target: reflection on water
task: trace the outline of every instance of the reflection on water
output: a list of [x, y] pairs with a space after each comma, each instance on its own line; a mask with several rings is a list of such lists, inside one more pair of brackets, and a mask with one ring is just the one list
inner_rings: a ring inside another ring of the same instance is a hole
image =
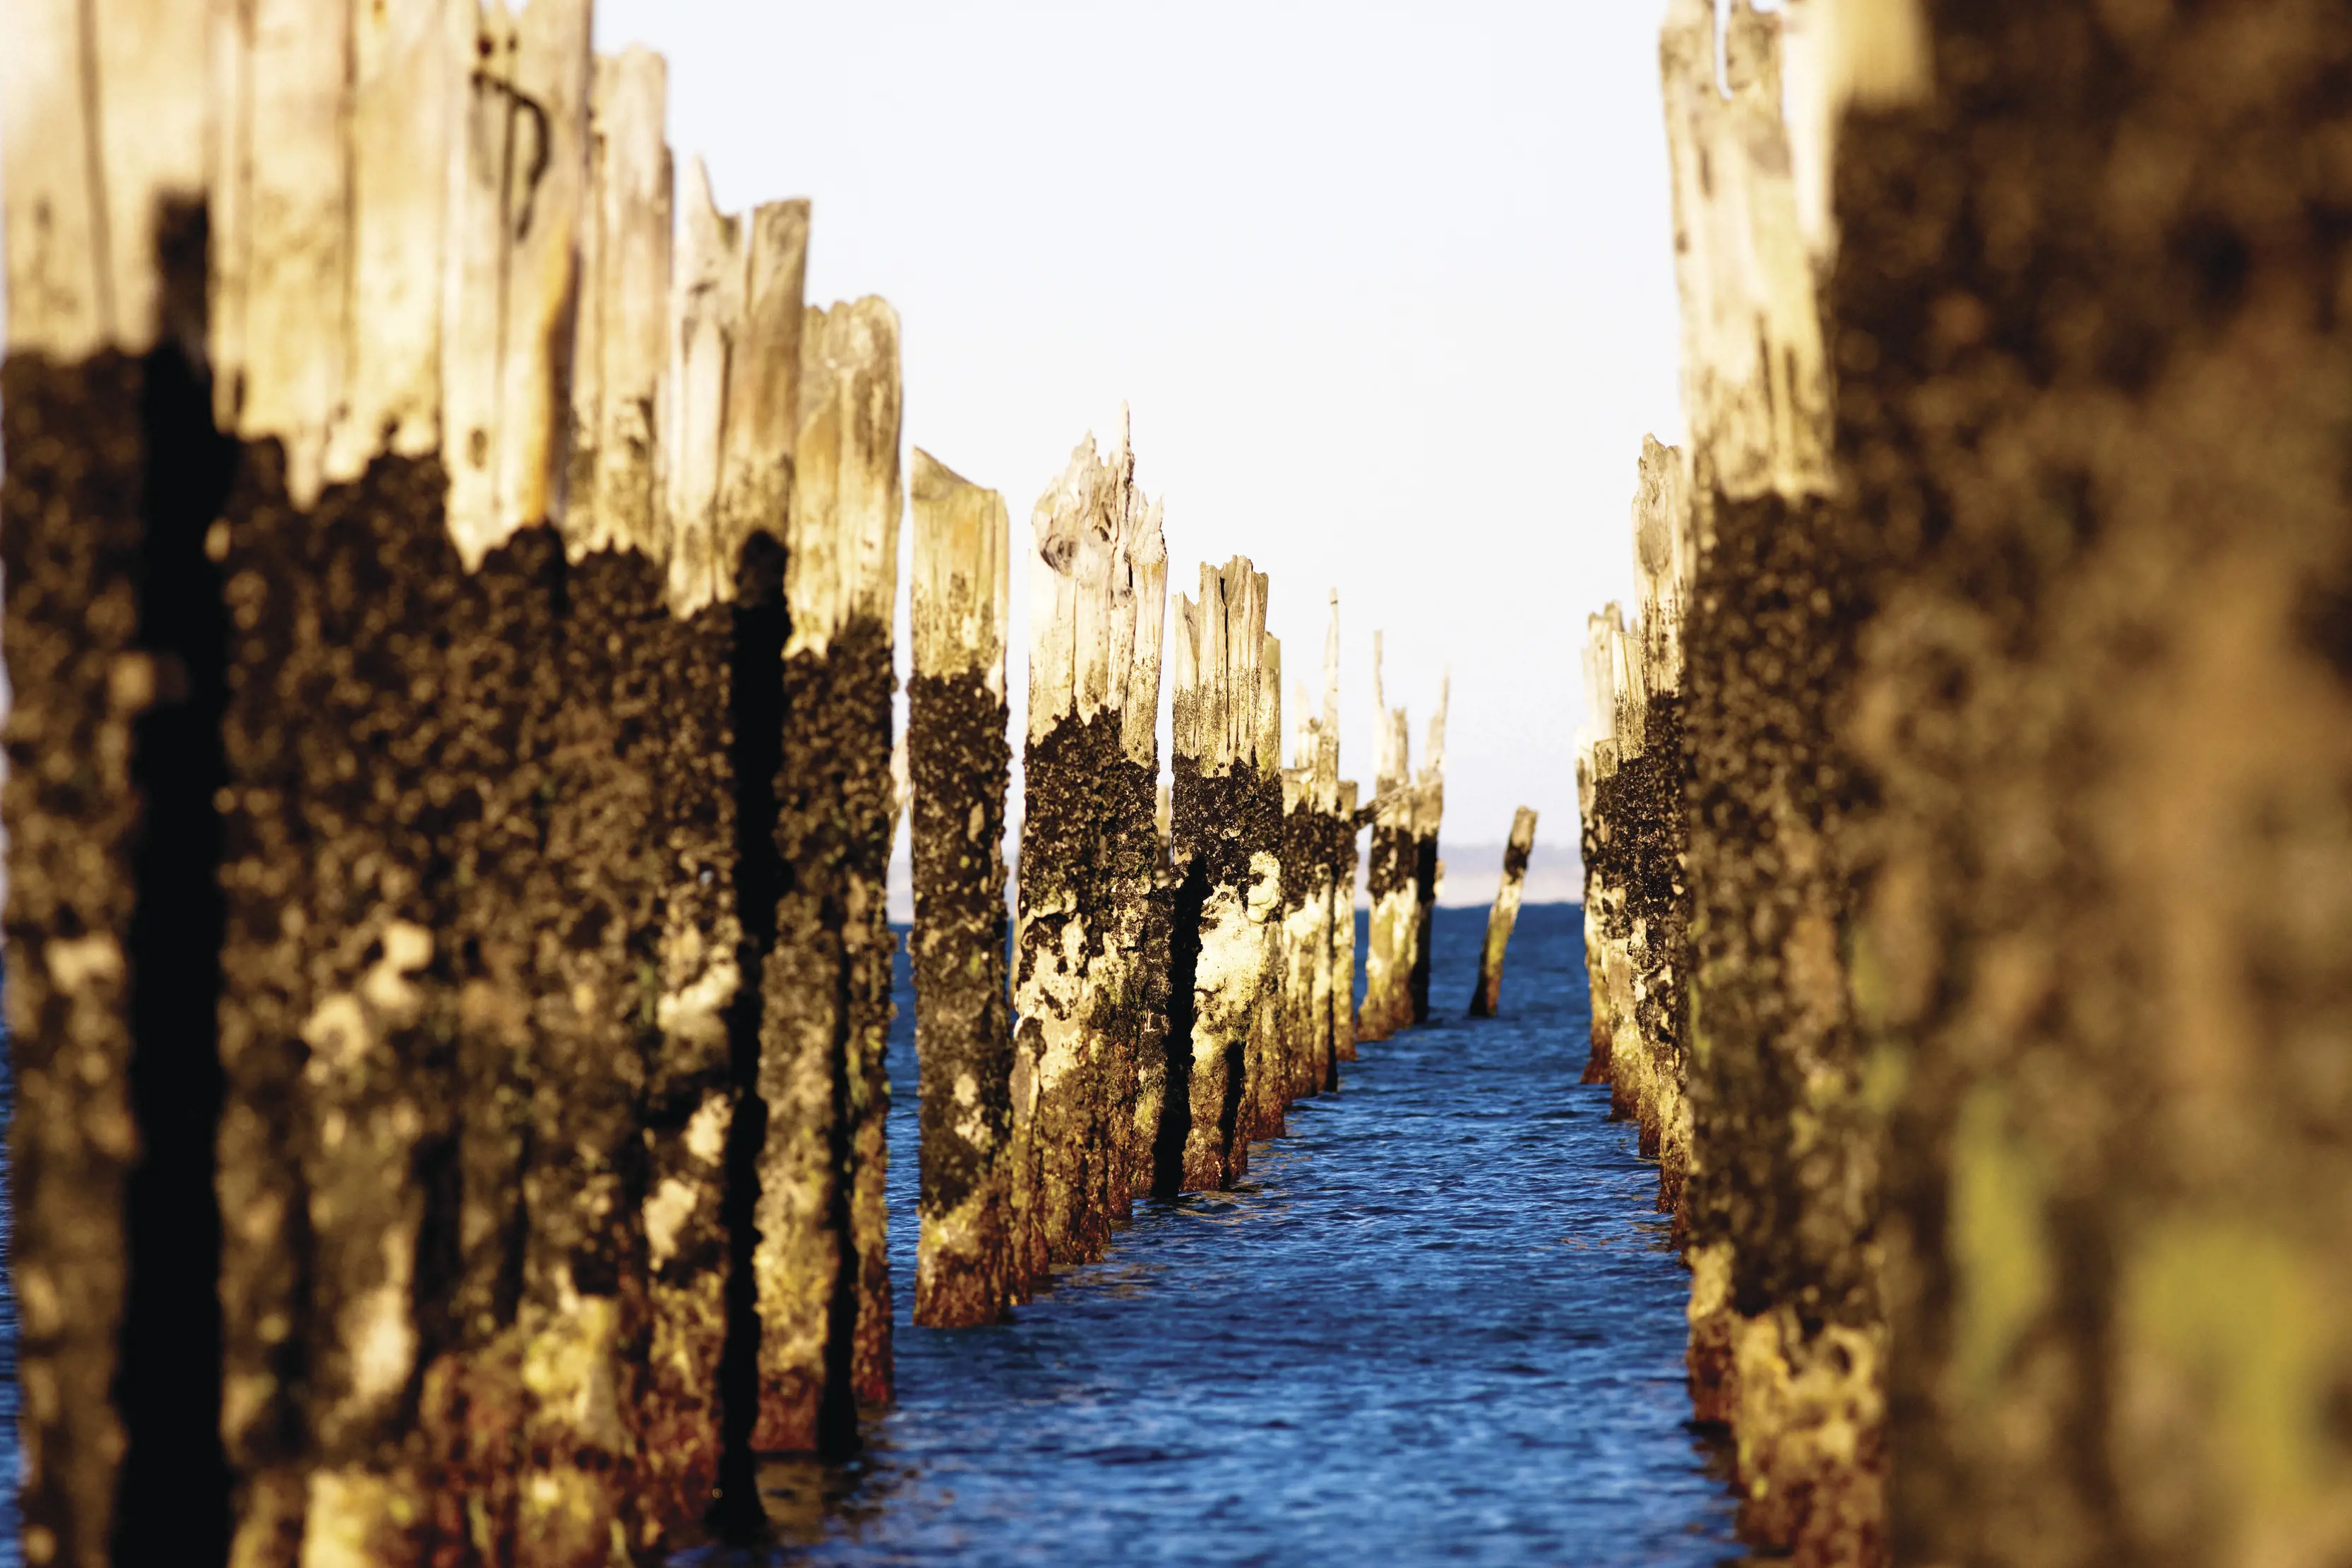
[[[761, 1476], [780, 1545], [768, 1552], [688, 1552], [688, 1563], [1286, 1563], [1708, 1564], [1732, 1557], [1731, 1501], [1688, 1429], [1682, 1372], [1684, 1279], [1654, 1209], [1655, 1171], [1634, 1157], [1632, 1130], [1606, 1122], [1607, 1092], [1577, 1085], [1588, 1027], [1578, 911], [1538, 905], [1521, 912], [1499, 1020], [1464, 1020], [1484, 915], [1441, 910], [1434, 958], [1440, 1021], [1366, 1050], [1340, 1093], [1294, 1108], [1290, 1138], [1257, 1147], [1244, 1188], [1144, 1209], [1101, 1264], [1066, 1271], [1010, 1325], [975, 1331], [914, 1330], [905, 1320], [914, 1267], [916, 1144], [911, 999], [902, 956], [893, 1042], [892, 1214], [900, 1404], [870, 1426], [868, 1448], [850, 1464], [770, 1463]], [[15, 1469], [15, 1310], [0, 1283], [0, 1465]], [[13, 1488], [0, 1487], [0, 1564], [17, 1562]]]
[[966, 1331], [915, 1330], [906, 1322], [915, 1235], [913, 1006], [902, 958], [893, 1047], [892, 1234], [900, 1306], [898, 1407], [870, 1425], [867, 1450], [846, 1466], [772, 1462], [761, 1478], [782, 1546], [768, 1554], [688, 1553], [693, 1563], [1286, 1563], [1709, 1564], [1734, 1557], [1730, 1500], [1688, 1427], [1682, 1370], [1684, 1281], [1631, 1129], [1606, 1122], [1607, 1092], [1576, 1084], [1588, 1046], [1580, 911], [1540, 905], [1521, 913], [1499, 1020], [1465, 1020], [1484, 912], [1440, 911], [1434, 960], [1440, 1021], [1364, 1051], [1340, 1093], [1294, 1108], [1290, 1138], [1257, 1147], [1244, 1188], [1142, 1209], [1102, 1264], [1064, 1271], [1010, 1326]]

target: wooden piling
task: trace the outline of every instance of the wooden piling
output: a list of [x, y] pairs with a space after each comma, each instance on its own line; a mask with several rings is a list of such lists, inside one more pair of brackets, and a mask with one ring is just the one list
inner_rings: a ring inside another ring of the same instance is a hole
[[220, 1099], [214, 1011], [224, 895], [213, 884], [212, 793], [223, 781], [217, 726], [224, 695], [216, 562], [204, 549], [228, 467], [212, 435], [205, 380], [204, 78], [205, 17], [164, 4], [114, 7], [99, 26], [81, 5], [16, 6], [0, 69], [9, 313], [0, 393], [7, 460], [0, 488], [6, 661], [15, 697], [7, 723], [7, 998], [16, 1078], [11, 1141], [20, 1363], [23, 1544], [29, 1563], [104, 1564], [112, 1541], [220, 1550], [219, 1331], [208, 1288], [218, 1222], [212, 1194], [211, 1119]]
[[1105, 460], [1088, 436], [1033, 511], [1030, 692], [1025, 747], [1016, 967], [1013, 1177], [1018, 1261], [1024, 1286], [1054, 1264], [1098, 1257], [1144, 1178], [1136, 1110], [1154, 1016], [1156, 839], [1150, 808], [1157, 772], [1155, 726], [1165, 600], [1165, 553], [1159, 507], [1135, 488], [1133, 452], [1123, 429], [1119, 448]]
[[1890, 1552], [1902, 1562], [2038, 1561], [2312, 1564], [2352, 1558], [2352, 1344], [2339, 1304], [2352, 1290], [2352, 474], [2344, 463], [2344, 389], [2352, 383], [2345, 166], [2352, 19], [2342, 8], [2255, 3], [2074, 16], [2030, 5], [1911, 5], [1843, 21], [1848, 71], [1819, 111], [1835, 133], [1833, 298], [1843, 547], [1866, 569], [1843, 738], [1868, 780], [1847, 830], [1862, 871], [1847, 928], [1862, 1076], [1890, 1116], [1874, 1242], [1885, 1249]]
[[667, 616], [636, 631], [656, 660], [656, 703], [633, 726], [651, 754], [658, 925], [639, 956], [640, 1003], [655, 1029], [645, 1092], [642, 1220], [647, 1265], [647, 1362], [640, 1385], [641, 1487], [647, 1524], [673, 1541], [710, 1512], [730, 1438], [740, 1443], [755, 1413], [754, 1376], [743, 1360], [752, 1334], [747, 1245], [755, 1149], [766, 1124], [755, 1092], [760, 989], [747, 983], [772, 943], [774, 785], [783, 609], [774, 564], [783, 549], [796, 443], [807, 204], [769, 203], [741, 220], [718, 212], [699, 162], [688, 165], [675, 266], [667, 253], [673, 186], [669, 154], [658, 145], [657, 60], [635, 51], [600, 65], [599, 210], [593, 337], [584, 325], [577, 376], [597, 375], [594, 417], [575, 395], [595, 448], [575, 453], [572, 530], [582, 550], [629, 536], [647, 511], [658, 519], [657, 579]]
[[1246, 1142], [1264, 1113], [1251, 1068], [1262, 1061], [1280, 892], [1281, 792], [1277, 730], [1261, 721], [1269, 641], [1265, 632], [1266, 579], [1239, 557], [1221, 570], [1203, 563], [1199, 602], [1179, 597], [1175, 661], [1171, 847], [1175, 884], [1168, 1108], [1161, 1136], [1163, 1171], [1184, 1189], [1228, 1188], [1246, 1167]]
[[900, 402], [897, 316], [882, 299], [808, 309], [802, 328], [795, 467], [782, 579], [790, 636], [783, 647], [782, 722], [773, 839], [784, 875], [776, 903], [774, 947], [766, 957], [758, 1085], [769, 1119], [760, 1160], [754, 1266], [760, 1327], [758, 1415], [751, 1442], [756, 1452], [838, 1451], [855, 1441], [857, 1406], [884, 1402], [890, 1395], [889, 1301], [884, 1203], [888, 977], [893, 947], [883, 904], [894, 801], [891, 770], [891, 616], [901, 495], [898, 459]]
[[1338, 784], [1335, 809], [1329, 828], [1335, 882], [1331, 964], [1330, 1030], [1335, 1063], [1359, 1061], [1355, 989], [1358, 947], [1355, 894], [1360, 866], [1360, 810], [1358, 803], [1359, 786], [1350, 780]]
[[1414, 779], [1411, 800], [1412, 845], [1413, 936], [1408, 984], [1412, 1021], [1416, 1024], [1429, 1020], [1429, 984], [1433, 951], [1435, 910], [1443, 883], [1444, 865], [1439, 854], [1444, 800], [1443, 776], [1444, 742], [1451, 675], [1443, 683], [1437, 709], [1429, 725], [1423, 766]]
[[912, 623], [914, 644], [908, 738], [915, 923], [910, 946], [917, 992], [916, 1041], [921, 1088], [921, 1210], [913, 1321], [924, 1326], [954, 1327], [997, 1322], [1020, 1294], [1013, 1275], [1008, 1150], [1012, 1130], [1012, 1030], [1007, 979], [1006, 870], [1003, 852], [1010, 760], [1005, 662], [1011, 542], [1003, 498], [962, 479], [919, 448], [914, 454]]
[[1500, 883], [1483, 943], [1479, 973], [1468, 1011], [1471, 1017], [1496, 1017], [1505, 955], [1521, 901], [1526, 872], [1534, 841], [1538, 813], [1528, 807], [1517, 809], [1506, 850]]
[[1410, 984], [1418, 931], [1417, 852], [1414, 807], [1409, 762], [1409, 728], [1405, 710], [1386, 707], [1381, 673], [1382, 633], [1374, 632], [1375, 704], [1380, 717], [1368, 883], [1370, 908], [1364, 999], [1357, 1019], [1356, 1039], [1360, 1041], [1385, 1040], [1412, 1020]]
[[[1672, 790], [1645, 768], [1620, 776], [1629, 793], [1654, 792], [1647, 820], [1678, 799], [1687, 824], [1688, 998], [1675, 1011], [1696, 1021], [1686, 1061], [1694, 1154], [1684, 1203], [1694, 1276], [1691, 1378], [1703, 1418], [1729, 1420], [1738, 1438], [1743, 1530], [1758, 1542], [1819, 1563], [1872, 1561], [1883, 1549], [1885, 1337], [1873, 1236], [1876, 1159], [1864, 1130], [1870, 1113], [1841, 954], [1850, 915], [1843, 821], [1853, 800], [1853, 765], [1833, 727], [1849, 686], [1863, 601], [1829, 502], [1832, 384], [1814, 275], [1794, 191], [1779, 65], [1780, 19], [1735, 4], [1723, 41], [1725, 93], [1717, 78], [1714, 7], [1677, 0], [1660, 44], [1677, 229], [1696, 562], [1683, 634], [1687, 773]], [[1672, 894], [1664, 845], [1628, 845], [1627, 921], [1650, 946]], [[1621, 712], [1643, 727], [1644, 762], [1667, 755], [1668, 737], [1652, 733], [1646, 674], [1642, 693], [1621, 692]], [[1634, 1033], [1660, 1031], [1643, 1013], [1648, 997], [1633, 997]], [[1643, 639], [1628, 639], [1627, 673], [1645, 670]], [[1671, 1061], [1664, 1038], [1646, 1055]], [[1634, 875], [1636, 849], [1654, 869]]]
[[1339, 1087], [1333, 1034], [1335, 922], [1343, 914], [1352, 919], [1352, 898], [1343, 907], [1339, 885], [1338, 673], [1339, 631], [1336, 590], [1325, 648], [1323, 699], [1319, 706], [1309, 703], [1303, 682], [1299, 685], [1293, 765], [1284, 774], [1285, 807], [1282, 855], [1285, 903], [1282, 940], [1284, 1033], [1289, 1072], [1287, 1096], [1294, 1101]]

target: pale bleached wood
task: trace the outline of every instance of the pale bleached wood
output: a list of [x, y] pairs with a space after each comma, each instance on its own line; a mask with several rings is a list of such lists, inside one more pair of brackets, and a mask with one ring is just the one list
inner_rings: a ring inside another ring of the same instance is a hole
[[167, 0], [13, 0], [5, 16], [6, 45], [0, 51], [0, 190], [7, 247], [7, 349], [70, 363], [108, 347], [142, 353], [170, 329], [163, 318], [163, 281], [156, 261], [160, 222], [173, 204], [202, 201], [205, 182], [208, 112], [205, 6]]
[[1517, 808], [1507, 845], [1501, 877], [1482, 946], [1480, 968], [1469, 1009], [1472, 1017], [1494, 1017], [1498, 1012], [1501, 978], [1507, 948], [1522, 899], [1527, 868], [1533, 846], [1538, 815], [1532, 808]]
[[1696, 547], [1682, 452], [1645, 434], [1633, 507], [1635, 566], [1642, 601], [1642, 654], [1644, 687], [1654, 692], [1673, 693], [1680, 688], [1683, 667], [1683, 625], [1687, 594], [1696, 569]]
[[917, 447], [913, 480], [914, 555], [910, 610], [914, 672], [937, 678], [971, 674], [1000, 699], [1005, 695], [1005, 633], [1009, 617], [1009, 545], [1001, 495], [973, 485]]
[[1417, 905], [1414, 890], [1414, 825], [1407, 710], [1386, 706], [1383, 673], [1384, 637], [1374, 631], [1375, 703], [1381, 725], [1377, 738], [1368, 892], [1371, 906], [1365, 961], [1366, 992], [1357, 1021], [1358, 1040], [1385, 1040], [1412, 1020], [1410, 983]]
[[[1032, 509], [1031, 679], [1026, 730], [1033, 745], [1067, 715], [1085, 724], [1106, 708], [1124, 715], [1130, 703], [1156, 709], [1165, 612], [1165, 547], [1160, 504], [1144, 497], [1133, 485], [1134, 457], [1124, 421], [1119, 446], [1099, 457], [1091, 434], [1075, 449], [1063, 473]], [[1143, 736], [1129, 733], [1122, 716], [1122, 743], [1130, 757], [1142, 761]]]
[[[710, 577], [704, 591], [713, 600], [732, 601], [738, 567], [753, 536], [785, 538], [797, 486], [794, 465], [801, 436], [803, 382], [808, 373], [803, 338], [809, 328], [803, 293], [811, 206], [804, 199], [763, 204], [755, 208], [744, 235], [739, 321], [733, 332], [729, 363]], [[871, 375], [887, 398], [881, 438], [895, 442], [898, 426], [896, 322], [887, 307], [870, 300], [858, 308], [874, 318]], [[896, 539], [898, 466], [895, 449], [886, 456], [869, 452], [863, 459], [872, 470], [863, 482], [880, 490], [867, 501], [866, 536], [886, 526]], [[866, 591], [887, 601], [892, 588], [886, 583]]]
[[12, 0], [5, 17], [9, 40], [0, 57], [0, 208], [7, 266], [7, 350], [12, 354], [38, 353], [63, 363], [82, 360], [116, 340], [115, 284], [99, 174], [104, 172], [102, 149], [84, 47], [84, 16], [90, 0]]
[[889, 627], [896, 584], [896, 546], [902, 500], [898, 450], [900, 402], [898, 316], [885, 300], [871, 297], [806, 312], [801, 342], [797, 446], [785, 583], [793, 620], [786, 654], [824, 653], [834, 638], [860, 618]]
[[660, 56], [635, 47], [596, 61], [592, 121], [592, 186], [583, 222], [582, 285], [572, 375], [574, 448], [564, 525], [567, 552], [574, 561], [600, 549], [635, 550], [651, 561], [666, 564], [669, 550], [659, 485], [659, 412], [668, 361], [672, 308], [673, 160], [665, 138], [667, 68]]
[[1709, 0], [1672, 0], [1660, 47], [1676, 233], [1676, 273], [1683, 301], [1685, 403], [1696, 453], [1709, 482], [1735, 499], [1776, 490], [1790, 495], [1822, 493], [1830, 483], [1828, 427], [1830, 388], [1811, 268], [1800, 226], [1775, 47], [1750, 40], [1777, 38], [1777, 18], [1760, 18], [1769, 27], [1734, 26], [1727, 68], [1733, 91], [1727, 100], [1717, 86], [1716, 12]]
[[669, 531], [667, 545], [669, 591], [674, 613], [687, 617], [712, 600], [720, 575], [716, 565], [719, 504], [725, 454], [726, 402], [730, 361], [743, 312], [740, 221], [718, 210], [703, 161], [696, 157], [688, 162], [679, 200], [678, 248], [675, 257], [668, 375], [661, 392], [662, 483]]
[[351, 8], [294, 0], [257, 0], [253, 5], [222, 10], [226, 37], [214, 40], [222, 89], [215, 109], [223, 144], [212, 199], [221, 225], [215, 241], [221, 258], [213, 291], [215, 397], [225, 404], [228, 425], [246, 440], [278, 439], [285, 448], [287, 490], [298, 507], [310, 507], [324, 482], [330, 426], [346, 394], [353, 345], [348, 317], [352, 282], [353, 142], [346, 133], [354, 109], [351, 68], [353, 42]]
[[341, 395], [330, 421], [323, 476], [335, 484], [357, 479], [380, 451], [418, 458], [441, 444], [441, 322], [451, 139], [465, 80], [467, 17], [449, 0], [386, 0], [352, 8], [347, 341]]
[[443, 318], [444, 456], [449, 471], [448, 528], [468, 570], [523, 528], [559, 520], [570, 400], [565, 378], [572, 341], [580, 224], [588, 182], [588, 112], [592, 77], [589, 0], [533, 0], [515, 15], [499, 0], [477, 8], [476, 61], [459, 109], [452, 152]]

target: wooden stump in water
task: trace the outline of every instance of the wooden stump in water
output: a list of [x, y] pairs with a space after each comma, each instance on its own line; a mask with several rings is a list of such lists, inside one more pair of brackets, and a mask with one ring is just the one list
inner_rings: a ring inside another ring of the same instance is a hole
[[1355, 991], [1358, 947], [1355, 894], [1360, 866], [1360, 810], [1358, 803], [1359, 786], [1353, 782], [1342, 782], [1337, 786], [1335, 810], [1328, 821], [1329, 850], [1334, 868], [1330, 1004], [1330, 1030], [1336, 1077], [1336, 1063], [1359, 1061]]
[[1157, 770], [1155, 725], [1165, 603], [1165, 554], [1159, 507], [1135, 488], [1133, 455], [1123, 430], [1120, 447], [1106, 461], [1087, 437], [1033, 511], [1030, 698], [1025, 746], [1016, 964], [1013, 1176], [1016, 1260], [1023, 1289], [1055, 1263], [1096, 1259], [1143, 1180], [1136, 1111], [1155, 1013], [1157, 838], [1150, 811]]
[[1282, 851], [1285, 904], [1282, 938], [1283, 1027], [1288, 1068], [1287, 1097], [1295, 1101], [1338, 1087], [1332, 989], [1335, 977], [1336, 919], [1352, 916], [1352, 898], [1344, 899], [1339, 883], [1339, 848], [1334, 828], [1339, 814], [1338, 744], [1338, 614], [1335, 591], [1325, 653], [1325, 690], [1319, 710], [1309, 704], [1301, 683], [1294, 765], [1284, 773], [1285, 808]]
[[1532, 808], [1517, 808], [1506, 849], [1500, 884], [1492, 908], [1481, 953], [1480, 969], [1469, 1009], [1470, 1017], [1497, 1016], [1505, 955], [1521, 901], [1526, 872], [1534, 841], [1538, 815]]
[[1685, 936], [1688, 922], [1685, 785], [1689, 768], [1682, 747], [1682, 608], [1693, 551], [1684, 467], [1680, 452], [1645, 438], [1633, 511], [1637, 571], [1643, 592], [1641, 617], [1629, 631], [1616, 604], [1590, 620], [1585, 662], [1588, 701], [1602, 733], [1579, 740], [1586, 795], [1588, 973], [1591, 982], [1594, 1051], [1585, 1080], [1611, 1083], [1614, 1113], [1639, 1125], [1642, 1150], [1660, 1162], [1663, 1203], [1676, 1208], [1692, 1162], [1685, 1034]]
[[897, 316], [882, 299], [870, 298], [806, 312], [802, 331], [795, 469], [782, 578], [789, 637], [782, 649], [782, 726], [773, 840], [781, 873], [773, 947], [765, 959], [758, 1088], [768, 1115], [759, 1169], [754, 1269], [760, 1325], [759, 1408], [751, 1445], [757, 1452], [836, 1451], [854, 1442], [857, 1406], [886, 1401], [891, 1393], [889, 1293], [884, 1207], [887, 1029], [893, 944], [883, 901], [896, 797], [891, 774], [891, 616], [901, 495], [898, 458], [900, 404]]
[[1239, 557], [1221, 570], [1203, 564], [1199, 603], [1180, 597], [1176, 659], [1171, 841], [1175, 883], [1168, 1111], [1161, 1126], [1163, 1184], [1188, 1189], [1229, 1188], [1246, 1166], [1246, 1144], [1262, 1113], [1250, 1069], [1262, 1057], [1280, 903], [1281, 790], [1277, 730], [1261, 721], [1270, 640], [1264, 633], [1266, 579]]
[[[670, 232], [670, 158], [653, 141], [651, 60], [630, 54], [604, 69], [614, 120], [598, 145], [607, 217], [593, 254], [611, 283], [596, 324], [599, 377], [598, 446], [575, 460], [574, 474], [593, 473], [593, 516], [579, 524], [585, 544], [624, 533], [631, 508], [656, 507], [667, 619], [660, 627], [659, 708], [640, 718], [653, 751], [660, 922], [640, 968], [656, 1034], [645, 1094], [643, 1222], [647, 1257], [648, 1361], [640, 1396], [645, 1503], [653, 1521], [674, 1538], [709, 1513], [730, 1441], [740, 1445], [757, 1417], [750, 1229], [765, 1107], [756, 1096], [761, 990], [749, 982], [772, 945], [778, 857], [773, 840], [783, 610], [775, 564], [783, 548], [793, 485], [808, 206], [804, 202], [767, 204], [742, 221], [717, 211], [699, 162], [690, 165], [676, 267], [662, 246]], [[647, 118], [633, 152], [618, 145], [626, 113]], [[659, 316], [648, 320], [646, 293], [658, 278]]]
[[1419, 1024], [1430, 1019], [1429, 986], [1433, 950], [1434, 913], [1443, 884], [1444, 866], [1438, 853], [1444, 800], [1443, 779], [1444, 742], [1450, 677], [1442, 686], [1438, 707], [1430, 723], [1424, 765], [1413, 782], [1410, 804], [1412, 844], [1412, 943], [1407, 987], [1412, 1023]]
[[1387, 708], [1381, 679], [1382, 635], [1374, 632], [1375, 708], [1381, 717], [1372, 810], [1368, 889], [1370, 908], [1365, 964], [1366, 988], [1355, 1030], [1358, 1041], [1383, 1040], [1412, 1021], [1411, 981], [1418, 931], [1417, 845], [1409, 759], [1409, 727], [1405, 710]]
[[910, 947], [917, 993], [916, 1042], [921, 1087], [920, 1221], [913, 1321], [924, 1326], [952, 1327], [997, 1322], [1021, 1293], [1011, 1254], [1012, 1029], [1007, 982], [1006, 871], [1003, 851], [1010, 761], [1004, 655], [1011, 560], [1009, 526], [1002, 497], [963, 480], [919, 448], [914, 455], [912, 624], [914, 643], [908, 739], [915, 921]]

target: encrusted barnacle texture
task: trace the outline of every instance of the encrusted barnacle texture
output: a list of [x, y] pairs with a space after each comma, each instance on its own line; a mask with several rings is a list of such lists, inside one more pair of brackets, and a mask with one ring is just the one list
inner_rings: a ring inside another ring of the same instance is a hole
[[782, 585], [790, 632], [783, 647], [781, 729], [772, 839], [780, 872], [772, 947], [765, 956], [757, 1086], [768, 1117], [759, 1165], [754, 1271], [760, 1324], [758, 1408], [751, 1446], [761, 1452], [835, 1449], [853, 1440], [857, 1406], [887, 1401], [891, 1390], [889, 1278], [885, 1247], [887, 1082], [884, 1063], [894, 939], [886, 923], [885, 878], [897, 804], [891, 758], [891, 617], [902, 493], [899, 472], [900, 390], [897, 314], [882, 299], [871, 298], [806, 312], [800, 339], [799, 425]]
[[2252, 1], [2195, 7], [1918, 5], [1918, 92], [1853, 102], [1835, 145], [1837, 453], [1879, 587], [1845, 731], [1873, 788], [1852, 946], [1863, 1081], [1893, 1117], [1885, 1182], [1894, 1553], [1900, 1562], [2319, 1565], [2352, 1557], [2352, 1343], [2340, 1305], [2352, 1287], [2352, 477], [2344, 462], [2352, 340], [2345, 286], [2352, 262], [2352, 22], [2340, 8]]
[[1167, 1107], [1161, 1130], [1162, 1160], [1177, 1185], [1188, 1189], [1228, 1188], [1246, 1168], [1248, 1142], [1279, 1128], [1280, 1102], [1267, 1083], [1267, 1046], [1279, 1015], [1282, 796], [1279, 751], [1279, 648], [1265, 632], [1266, 579], [1237, 557], [1222, 569], [1202, 564], [1199, 601], [1180, 597], [1176, 619], [1171, 839], [1175, 897]]
[[908, 737], [915, 920], [910, 950], [917, 988], [916, 1041], [921, 1090], [920, 1209], [914, 1320], [928, 1326], [955, 1327], [999, 1321], [1027, 1284], [1013, 1270], [1011, 1182], [1013, 1044], [1007, 968], [1006, 868], [1003, 852], [1010, 761], [1005, 674], [1011, 536], [1002, 497], [965, 480], [919, 449], [915, 453], [912, 624], [915, 647]]
[[1135, 486], [1133, 453], [1123, 429], [1119, 448], [1104, 457], [1088, 436], [1032, 511], [1030, 690], [1024, 757], [1024, 803], [1016, 942], [1011, 1176], [1014, 1266], [1023, 1289], [1055, 1263], [1098, 1257], [1113, 1224], [1128, 1218], [1133, 1197], [1150, 1186], [1152, 1119], [1138, 1109], [1165, 1081], [1165, 940], [1153, 802], [1158, 769], [1156, 725], [1166, 599], [1166, 558], [1160, 507]]

